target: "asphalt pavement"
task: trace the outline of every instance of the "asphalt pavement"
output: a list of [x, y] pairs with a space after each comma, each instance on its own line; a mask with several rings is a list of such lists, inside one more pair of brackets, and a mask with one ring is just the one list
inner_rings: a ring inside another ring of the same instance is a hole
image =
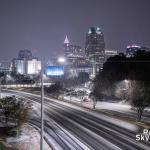
[[[126, 150], [150, 150], [150, 142], [142, 142], [136, 141], [135, 135], [142, 129], [139, 128], [136, 132], [118, 125], [114, 121], [109, 122], [104, 119], [103, 120], [104, 114], [102, 118], [100, 113], [99, 117], [89, 110], [82, 108], [77, 109], [77, 106], [73, 107], [69, 107], [69, 106], [50, 99], [51, 98], [45, 98], [45, 118], [44, 122], [45, 128], [44, 127], [45, 133], [45, 138], [50, 146], [57, 150], [89, 150], [87, 149], [94, 150], [121, 150], [119, 149]], [[36, 109], [33, 116], [30, 120], [30, 124], [40, 131], [40, 116], [35, 114], [40, 112], [40, 97], [29, 94], [14, 92], [9, 92], [18, 97], [24, 99], [32, 101], [36, 105]]]

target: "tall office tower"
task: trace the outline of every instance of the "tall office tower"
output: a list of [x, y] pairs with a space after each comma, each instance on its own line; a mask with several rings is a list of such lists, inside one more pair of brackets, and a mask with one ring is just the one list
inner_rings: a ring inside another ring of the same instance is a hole
[[136, 45], [129, 45], [128, 47], [127, 45], [126, 52], [126, 56], [129, 57], [133, 57], [136, 52], [136, 51], [140, 50], [149, 51], [150, 53], [150, 48], [140, 46]]
[[12, 67], [13, 65], [12, 71], [16, 72], [18, 74], [22, 74], [23, 75], [24, 74], [25, 76], [26, 72], [26, 61], [22, 59], [14, 58], [12, 61], [12, 65], [13, 63]]
[[19, 74], [30, 75], [35, 75], [40, 73], [41, 69], [41, 61], [40, 61], [36, 58], [32, 56], [32, 54], [30, 50], [26, 50], [26, 49], [24, 50], [20, 50], [18, 54], [18, 58], [14, 58], [12, 61], [12, 70]]
[[93, 65], [93, 71], [94, 77], [96, 73], [103, 68], [103, 64], [105, 60], [105, 47], [104, 36], [100, 28], [98, 27], [91, 27], [86, 35], [86, 39], [85, 52], [86, 56], [88, 59]]
[[70, 53], [70, 44], [67, 36], [65, 37], [64, 46], [64, 54], [66, 58], [68, 55], [70, 55], [71, 51]]
[[70, 44], [70, 43], [67, 36], [66, 37], [64, 43], [64, 53], [67, 65], [72, 66], [70, 65], [74, 66], [78, 66], [76, 65], [80, 64], [81, 60], [83, 60], [84, 56], [84, 52], [81, 47], [82, 46], [74, 45]]
[[27, 74], [30, 75], [35, 75], [40, 73], [42, 66], [41, 60], [40, 62], [38, 59], [31, 59], [33, 60], [28, 60], [27, 63], [26, 68], [27, 66], [26, 71], [27, 69]]
[[18, 59], [20, 59], [29, 60], [33, 58], [32, 54], [30, 50], [24, 49], [26, 50], [20, 50], [18, 54]]
[[15, 58], [12, 60], [13, 68], [12, 70], [16, 72], [17, 74], [30, 75], [36, 75], [40, 73], [41, 69], [41, 61], [40, 61], [37, 59], [24, 60], [22, 59]]

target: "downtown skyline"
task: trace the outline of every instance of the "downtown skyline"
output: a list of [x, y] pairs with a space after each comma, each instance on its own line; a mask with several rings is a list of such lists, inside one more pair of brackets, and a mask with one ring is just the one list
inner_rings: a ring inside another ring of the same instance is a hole
[[35, 0], [28, 1], [22, 0], [23, 1], [14, 0], [13, 2], [9, 0], [2, 0], [0, 3], [0, 18], [1, 22], [0, 33], [0, 49], [1, 53], [0, 60], [9, 60], [17, 55], [18, 51], [21, 49], [28, 49], [32, 50], [33, 54], [43, 60], [47, 60], [54, 56], [58, 55], [63, 54], [63, 42], [66, 35], [67, 35], [71, 43], [82, 46], [82, 48], [85, 48], [85, 41], [86, 33], [91, 26], [97, 26], [101, 28], [103, 32], [106, 45], [106, 49], [111, 49], [125, 52], [126, 46], [132, 44], [136, 44], [149, 47], [150, 43], [149, 27], [150, 23], [148, 16], [150, 12], [148, 8], [150, 3], [148, 0], [140, 1], [142, 0], [131, 0], [123, 1], [115, 0], [111, 2], [107, 0], [99, 0], [89, 1], [91, 0], [75, 1], [64, 0], [62, 1], [53, 1], [43, 0], [45, 1]]
[[150, 11], [150, 0], [0, 0], [0, 150], [5, 150], [9, 149], [16, 150], [119, 150], [150, 150], [150, 21], [149, 17]]

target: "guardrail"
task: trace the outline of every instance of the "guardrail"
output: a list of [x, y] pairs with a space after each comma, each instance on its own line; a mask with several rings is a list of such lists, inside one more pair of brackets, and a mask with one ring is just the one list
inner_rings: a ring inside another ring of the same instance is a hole
[[[41, 83], [37, 83], [35, 84], [16, 84], [4, 85], [0, 85], [2, 89], [3, 88], [19, 88], [32, 87], [40, 87], [41, 85]], [[53, 84], [54, 83], [44, 83], [44, 86], [49, 86]]]

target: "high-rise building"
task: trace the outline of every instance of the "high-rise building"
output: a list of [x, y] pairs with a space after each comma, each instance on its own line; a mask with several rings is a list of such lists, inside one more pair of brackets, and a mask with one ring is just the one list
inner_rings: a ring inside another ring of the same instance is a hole
[[29, 60], [33, 58], [32, 53], [30, 50], [24, 49], [25, 50], [20, 50], [18, 54], [18, 59], [20, 59]]
[[103, 64], [105, 61], [105, 47], [104, 36], [101, 29], [98, 27], [91, 27], [86, 34], [86, 38], [85, 53], [87, 58], [93, 65], [93, 74], [96, 74], [99, 70], [103, 68]]
[[115, 50], [105, 50], [105, 61], [110, 57], [112, 57], [118, 54], [119, 53]]
[[70, 44], [67, 36], [65, 37], [64, 46], [64, 53], [65, 57], [68, 57], [71, 53], [70, 48]]
[[36, 59], [31, 59], [33, 60], [28, 60], [27, 63], [27, 74], [30, 75], [35, 75], [40, 73], [41, 69], [41, 61], [40, 61]]
[[11, 62], [7, 61], [1, 61], [0, 64], [0, 72], [4, 72], [7, 73], [11, 72], [11, 64], [12, 66]]
[[126, 56], [129, 57], [133, 57], [136, 51], [141, 49], [141, 46], [133, 45], [128, 45], [126, 49]]
[[150, 53], [150, 48], [140, 46], [136, 45], [129, 45], [128, 47], [127, 45], [126, 52], [126, 56], [129, 57], [133, 57], [136, 52], [136, 51], [141, 50], [149, 51]]
[[18, 74], [26, 74], [26, 62], [25, 64], [26, 61], [21, 59], [15, 58], [12, 60], [13, 68], [12, 70], [16, 72]]
[[64, 43], [64, 53], [67, 65], [74, 65], [79, 64], [84, 57], [84, 52], [81, 47], [82, 46], [74, 45], [70, 44], [70, 43], [67, 36], [66, 37]]
[[100, 28], [98, 27], [91, 27], [86, 35], [86, 41], [85, 52], [88, 57], [90, 57], [90, 56], [95, 54], [100, 55], [104, 55], [105, 46], [104, 37], [104, 36]]
[[41, 61], [40, 61], [36, 58], [32, 56], [32, 54], [30, 50], [20, 50], [18, 54], [18, 58], [14, 58], [12, 62], [12, 70], [19, 74], [30, 75], [35, 75], [40, 73], [41, 69]]
[[91, 73], [92, 68], [91, 63], [90, 64], [88, 60], [87, 60], [85, 56], [85, 52], [81, 47], [81, 46], [70, 44], [70, 43], [67, 36], [65, 38], [64, 44], [64, 48], [65, 64], [64, 62], [65, 66], [65, 75], [69, 77], [77, 76], [80, 72], [86, 72]]
[[41, 69], [41, 61], [37, 60], [38, 59], [25, 60], [17, 59], [13, 59], [13, 71], [17, 71], [15, 72], [19, 74], [30, 75], [35, 75], [40, 73]]

